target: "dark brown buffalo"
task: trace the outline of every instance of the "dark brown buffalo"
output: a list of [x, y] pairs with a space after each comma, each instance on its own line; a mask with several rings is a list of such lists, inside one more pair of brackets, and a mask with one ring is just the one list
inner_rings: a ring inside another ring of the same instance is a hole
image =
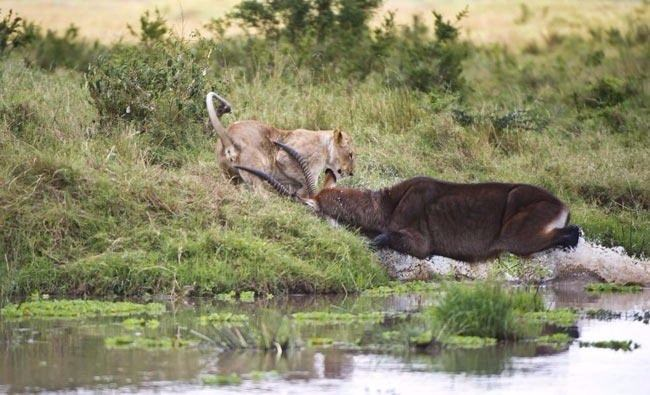
[[[298, 198], [320, 214], [347, 225], [358, 228], [365, 234], [373, 238], [372, 243], [376, 248], [389, 247], [400, 252], [420, 258], [438, 255], [471, 262], [495, 257], [506, 251], [522, 257], [554, 247], [572, 248], [577, 245], [580, 231], [576, 225], [568, 225], [569, 210], [560, 200], [544, 189], [532, 185], [507, 183], [488, 183], [466, 184], [445, 182], [426, 177], [415, 177], [378, 191], [336, 187], [325, 187], [309, 198]], [[269, 175], [255, 169], [241, 168], [264, 179], [282, 194], [290, 195], [287, 189]], [[276, 143], [300, 163], [303, 159], [290, 147]]]

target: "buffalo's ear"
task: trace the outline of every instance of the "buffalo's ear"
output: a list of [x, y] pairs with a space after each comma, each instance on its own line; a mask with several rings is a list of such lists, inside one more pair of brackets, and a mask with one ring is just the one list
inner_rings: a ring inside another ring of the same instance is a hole
[[334, 141], [338, 144], [342, 144], [343, 142], [343, 134], [339, 127], [336, 127], [333, 133]]

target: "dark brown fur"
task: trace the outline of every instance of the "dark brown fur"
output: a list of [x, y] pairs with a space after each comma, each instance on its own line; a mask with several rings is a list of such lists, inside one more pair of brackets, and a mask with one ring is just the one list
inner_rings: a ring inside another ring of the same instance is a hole
[[[426, 177], [416, 177], [379, 191], [333, 188], [322, 190], [312, 198], [319, 212], [342, 223], [359, 228], [363, 232], [374, 238], [372, 243], [378, 247], [386, 247], [420, 258], [436, 255], [445, 256], [464, 261], [477, 261], [494, 257], [505, 251], [521, 256], [525, 256], [557, 246], [574, 247], [578, 242], [579, 230], [576, 226], [566, 226], [568, 219], [568, 210], [563, 203], [544, 189], [530, 185], [498, 183], [466, 184], [449, 183]], [[562, 217], [566, 218], [560, 226], [548, 228]]]
[[[519, 256], [525, 256], [555, 247], [574, 248], [577, 244], [580, 233], [578, 226], [568, 226], [569, 210], [560, 200], [542, 188], [526, 184], [496, 183], [463, 184], [440, 181], [427, 177], [415, 177], [377, 191], [335, 187], [323, 189], [311, 198], [298, 198], [314, 209], [320, 214], [347, 225], [358, 228], [373, 239], [372, 243], [376, 248], [389, 247], [400, 252], [420, 258], [439, 255], [470, 262], [492, 258], [506, 251]], [[251, 169], [242, 168], [270, 182], [281, 194], [290, 195], [277, 181], [267, 174]], [[290, 153], [290, 148], [282, 147], [298, 161], [300, 154]]]

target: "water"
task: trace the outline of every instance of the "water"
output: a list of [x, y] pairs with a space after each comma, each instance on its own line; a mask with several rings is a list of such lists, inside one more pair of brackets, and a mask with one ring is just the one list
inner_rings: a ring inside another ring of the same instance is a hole
[[[527, 263], [528, 268], [538, 268], [528, 273], [519, 273], [525, 277], [517, 279], [513, 273], [506, 273], [514, 280], [536, 280], [543, 281], [572, 279], [578, 274], [597, 280], [603, 280], [607, 282], [644, 284], [650, 287], [650, 261], [644, 258], [629, 256], [622, 247], [606, 247], [592, 241], [588, 241], [581, 237], [575, 249], [566, 251], [561, 249], [552, 249], [535, 254]], [[424, 259], [420, 259], [388, 249], [378, 251], [378, 255], [391, 277], [401, 280], [427, 280], [441, 276], [450, 276], [461, 279], [487, 279], [493, 271], [494, 264], [492, 260], [482, 262], [468, 263], [441, 256], [434, 256]]]
[[[0, 323], [0, 392], [67, 391], [98, 392], [115, 390], [133, 392], [195, 392], [299, 394], [410, 394], [425, 393], [572, 394], [576, 393], [599, 394], [603, 393], [649, 394], [648, 374], [650, 370], [650, 326], [634, 319], [633, 312], [650, 311], [650, 290], [635, 294], [590, 295], [583, 292], [580, 283], [566, 283], [544, 291], [546, 302], [555, 307], [602, 308], [623, 313], [621, 318], [608, 321], [583, 319], [578, 322], [579, 339], [585, 341], [631, 339], [642, 347], [630, 352], [580, 347], [576, 341], [566, 351], [552, 352], [535, 347], [532, 343], [508, 344], [476, 350], [445, 350], [434, 352], [392, 351], [380, 348], [371, 352], [351, 349], [306, 347], [293, 352], [285, 351], [281, 357], [269, 352], [245, 351], [219, 352], [206, 341], [195, 347], [169, 350], [107, 349], [104, 344], [104, 337], [134, 333], [176, 335], [192, 338], [186, 327], [211, 336], [211, 332], [197, 323], [198, 315], [216, 311], [231, 311], [250, 315], [252, 326], [264, 321], [270, 328], [291, 312], [330, 309], [344, 311], [417, 311], [432, 301], [436, 294], [381, 297], [302, 297], [282, 298], [250, 304], [233, 304], [201, 300], [193, 300], [169, 305], [170, 312], [160, 318], [160, 328], [127, 329], [121, 325], [122, 317], [97, 320], [36, 320]], [[390, 324], [361, 324], [309, 326], [298, 329], [302, 338], [329, 337], [348, 344], [374, 331], [390, 329]], [[215, 373], [240, 375], [242, 384], [221, 386], [203, 385], [200, 377]]]

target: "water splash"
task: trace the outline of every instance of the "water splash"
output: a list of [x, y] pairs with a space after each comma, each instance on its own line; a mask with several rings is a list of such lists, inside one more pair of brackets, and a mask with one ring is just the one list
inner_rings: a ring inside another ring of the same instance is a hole
[[580, 272], [591, 274], [607, 282], [626, 283], [635, 283], [650, 285], [650, 261], [644, 260], [627, 255], [623, 247], [605, 247], [596, 243], [580, 238], [579, 242], [575, 249], [570, 251], [554, 250], [539, 254], [532, 259], [550, 267], [555, 278], [563, 278]]
[[[581, 238], [575, 249], [568, 251], [557, 249], [543, 252], [531, 257], [531, 263], [538, 264], [547, 269], [548, 275], [541, 280], [563, 279], [586, 274], [600, 279], [607, 282], [626, 283], [637, 283], [650, 286], [650, 261], [636, 258], [629, 256], [622, 247], [605, 247]], [[419, 259], [387, 249], [378, 252], [379, 258], [393, 278], [401, 280], [426, 280], [438, 276], [450, 276], [455, 278], [476, 279], [485, 279], [491, 273], [494, 261], [490, 262], [467, 263], [440, 256], [433, 256], [426, 259]], [[510, 280], [520, 280], [513, 276]]]

